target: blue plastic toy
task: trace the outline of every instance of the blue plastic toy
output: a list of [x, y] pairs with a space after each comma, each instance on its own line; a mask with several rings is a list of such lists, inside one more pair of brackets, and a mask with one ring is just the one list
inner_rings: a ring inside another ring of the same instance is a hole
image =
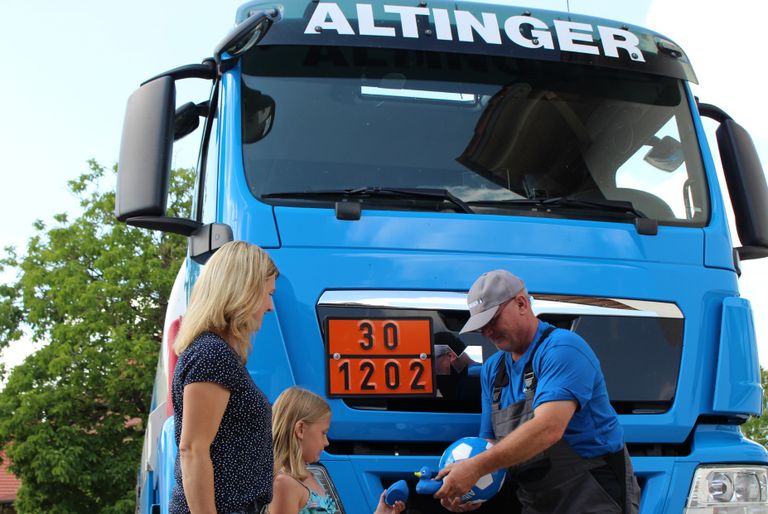
[[414, 473], [419, 479], [416, 485], [416, 492], [419, 494], [434, 494], [442, 485], [442, 480], [435, 480], [432, 478], [436, 473], [428, 467], [424, 466], [418, 471]]
[[407, 502], [409, 495], [409, 491], [408, 486], [405, 480], [400, 480], [390, 485], [386, 492], [384, 501], [387, 505], [392, 506], [398, 501]]

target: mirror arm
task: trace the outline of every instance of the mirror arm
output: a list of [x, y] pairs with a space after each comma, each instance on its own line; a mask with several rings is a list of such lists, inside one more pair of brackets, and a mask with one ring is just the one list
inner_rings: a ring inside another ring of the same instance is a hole
[[226, 224], [214, 223], [202, 225], [194, 232], [189, 236], [189, 255], [192, 260], [200, 264], [204, 264], [213, 253], [226, 243], [233, 240], [233, 232], [230, 226]]
[[205, 58], [201, 64], [192, 64], [178, 67], [159, 74], [141, 83], [142, 86], [152, 81], [162, 77], [170, 77], [175, 81], [184, 79], [193, 78], [213, 80], [218, 76], [217, 67], [213, 58]]
[[707, 117], [716, 121], [721, 124], [726, 120], [733, 119], [727, 113], [720, 108], [712, 104], [700, 103], [697, 98], [697, 106], [699, 110], [700, 115]]

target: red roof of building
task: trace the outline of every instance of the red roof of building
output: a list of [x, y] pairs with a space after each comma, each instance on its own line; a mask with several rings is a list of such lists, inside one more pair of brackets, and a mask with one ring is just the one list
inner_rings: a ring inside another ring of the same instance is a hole
[[21, 484], [20, 480], [7, 469], [10, 463], [10, 461], [4, 453], [0, 452], [0, 458], [2, 459], [2, 463], [0, 463], [0, 503], [6, 503], [14, 501], [16, 498], [16, 493]]

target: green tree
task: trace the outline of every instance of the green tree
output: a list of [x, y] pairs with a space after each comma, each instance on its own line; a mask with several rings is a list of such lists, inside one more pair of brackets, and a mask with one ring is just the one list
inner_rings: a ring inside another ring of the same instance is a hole
[[[79, 198], [83, 213], [71, 222], [66, 214], [54, 215], [55, 227], [36, 222], [25, 256], [20, 257], [9, 247], [0, 265], [18, 270], [16, 283], [0, 287], [0, 350], [27, 330], [34, 340], [48, 343], [11, 371], [4, 389], [0, 394], [0, 447], [4, 446], [13, 464], [12, 470], [23, 481], [15, 504], [18, 513], [124, 513], [133, 511], [136, 480], [166, 304], [177, 271], [187, 249], [184, 237], [131, 228], [114, 218], [114, 191], [104, 191], [104, 182], [112, 183], [115, 173], [90, 160], [88, 171], [69, 183], [70, 190]], [[172, 175], [169, 198], [169, 216], [180, 216], [189, 213], [193, 175], [191, 170], [176, 170]]]
[[766, 408], [766, 396], [768, 393], [768, 370], [761, 368], [761, 382], [763, 389], [763, 411], [761, 417], [752, 417], [745, 423], [741, 427], [745, 436], [765, 446], [768, 446], [768, 408]]

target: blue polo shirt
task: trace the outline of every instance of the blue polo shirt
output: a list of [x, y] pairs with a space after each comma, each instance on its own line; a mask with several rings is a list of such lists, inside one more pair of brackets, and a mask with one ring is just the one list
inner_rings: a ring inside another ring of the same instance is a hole
[[587, 343], [579, 335], [567, 330], [558, 329], [552, 332], [546, 340], [538, 341], [542, 333], [552, 325], [540, 320], [533, 343], [517, 362], [513, 361], [511, 353], [500, 351], [491, 356], [483, 365], [481, 370], [482, 404], [481, 426], [479, 436], [488, 439], [495, 439], [491, 414], [491, 401], [494, 381], [502, 359], [506, 360], [510, 385], [502, 390], [500, 407], [505, 408], [513, 403], [525, 400], [523, 374], [525, 366], [530, 360], [534, 347], [538, 346], [534, 354], [533, 369], [538, 381], [534, 402], [534, 409], [545, 402], [568, 400], [577, 401], [578, 407], [565, 432], [564, 439], [581, 457], [588, 458], [618, 451], [624, 446], [623, 430], [619, 424], [616, 413], [610, 404], [604, 378], [598, 359]]

